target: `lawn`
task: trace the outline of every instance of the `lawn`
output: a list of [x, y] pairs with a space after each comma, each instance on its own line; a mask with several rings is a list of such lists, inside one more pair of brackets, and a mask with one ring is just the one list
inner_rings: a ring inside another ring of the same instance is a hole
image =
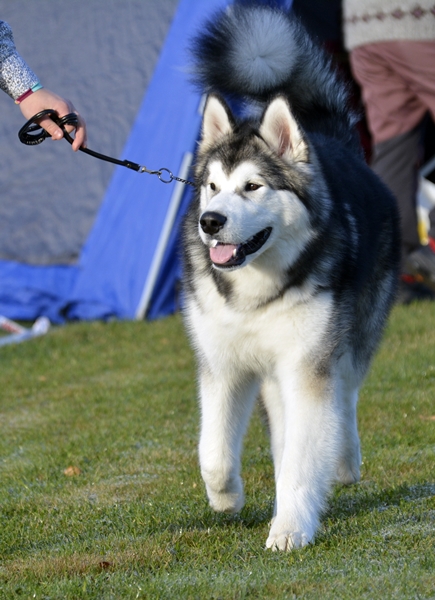
[[264, 549], [273, 503], [273, 473], [267, 437], [258, 414], [254, 415], [246, 440], [243, 463], [247, 503], [241, 514], [234, 516], [217, 515], [208, 507], [197, 461], [198, 418], [194, 361], [178, 315], [158, 322], [77, 323], [53, 329], [44, 337], [1, 348], [0, 425], [0, 599], [74, 600], [85, 599], [285, 599], [435, 599], [435, 305], [423, 304], [394, 309], [386, 336], [361, 394], [359, 416], [363, 455], [362, 480], [357, 486], [335, 488], [314, 545], [289, 553], [273, 553]]

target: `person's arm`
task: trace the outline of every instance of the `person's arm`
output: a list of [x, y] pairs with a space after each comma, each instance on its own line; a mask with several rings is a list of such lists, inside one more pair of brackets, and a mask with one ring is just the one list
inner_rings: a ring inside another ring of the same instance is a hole
[[[86, 125], [82, 118], [77, 112], [71, 102], [42, 87], [37, 77], [18, 53], [16, 49], [11, 28], [6, 22], [0, 20], [0, 88], [5, 92], [18, 104], [24, 116], [29, 119], [39, 112], [46, 109], [54, 109], [60, 117], [64, 116], [69, 113], [74, 112], [78, 115], [78, 124], [73, 145], [73, 150], [77, 150], [82, 146], [86, 146]], [[60, 139], [64, 136], [62, 130], [51, 119], [47, 118], [40, 121], [41, 126], [55, 139]], [[67, 131], [72, 131], [74, 127], [67, 127]]]

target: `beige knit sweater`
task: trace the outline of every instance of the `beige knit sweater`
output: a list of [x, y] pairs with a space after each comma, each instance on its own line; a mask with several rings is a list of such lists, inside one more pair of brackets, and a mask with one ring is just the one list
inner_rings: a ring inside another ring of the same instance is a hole
[[358, 46], [375, 42], [394, 40], [435, 40], [435, 0], [343, 0], [343, 19], [345, 46], [349, 50]]

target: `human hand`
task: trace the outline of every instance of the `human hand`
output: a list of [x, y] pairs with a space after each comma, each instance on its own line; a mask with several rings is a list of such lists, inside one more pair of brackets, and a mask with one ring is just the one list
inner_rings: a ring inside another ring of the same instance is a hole
[[[66, 131], [70, 132], [76, 129], [74, 141], [72, 145], [73, 150], [77, 151], [81, 146], [86, 147], [87, 135], [85, 122], [76, 110], [71, 102], [44, 88], [42, 88], [28, 96], [20, 102], [19, 106], [25, 118], [29, 119], [43, 110], [50, 109], [55, 110], [58, 114], [60, 118], [72, 112], [76, 114], [78, 118], [78, 124], [76, 128], [69, 125], [65, 126]], [[51, 136], [55, 140], [61, 139], [63, 135], [62, 129], [48, 117], [47, 117], [40, 120], [39, 123]]]

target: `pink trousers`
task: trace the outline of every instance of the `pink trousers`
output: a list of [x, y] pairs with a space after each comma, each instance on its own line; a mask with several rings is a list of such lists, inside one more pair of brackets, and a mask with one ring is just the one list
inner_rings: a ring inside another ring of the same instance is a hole
[[354, 77], [361, 87], [369, 128], [375, 144], [389, 139], [410, 131], [421, 121], [428, 110], [435, 121], [435, 41], [411, 41], [405, 40], [374, 43], [354, 48], [349, 55]]

